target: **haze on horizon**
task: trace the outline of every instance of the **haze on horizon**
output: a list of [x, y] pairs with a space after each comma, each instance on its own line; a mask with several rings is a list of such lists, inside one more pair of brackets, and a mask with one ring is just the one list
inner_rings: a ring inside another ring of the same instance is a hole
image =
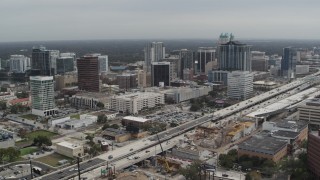
[[67, 40], [106, 39], [174, 39], [195, 38], [216, 39], [223, 32], [234, 33], [236, 38], [261, 39], [320, 39], [319, 31], [320, 27], [319, 21], [320, 13], [319, 8], [320, 0], [292, 0], [288, 1], [270, 0], [266, 1], [252, 0], [165, 0], [158, 1], [148, 0], [54, 0], [47, 1], [39, 0], [2, 0], [0, 8], [1, 29], [0, 42], [21, 41]]

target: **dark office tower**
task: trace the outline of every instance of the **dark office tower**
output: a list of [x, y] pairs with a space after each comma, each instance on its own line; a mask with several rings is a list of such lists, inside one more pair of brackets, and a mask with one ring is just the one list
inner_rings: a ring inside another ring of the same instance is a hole
[[100, 91], [99, 74], [99, 65], [98, 56], [88, 55], [87, 55], [77, 59], [78, 79], [78, 86], [80, 90], [83, 90], [91, 92], [98, 92]]
[[45, 47], [41, 46], [37, 48], [34, 47], [32, 51], [31, 67], [31, 71], [32, 75], [48, 76], [52, 76], [56, 74], [56, 60], [59, 56], [59, 51], [55, 50], [47, 50]]
[[57, 74], [65, 74], [65, 73], [74, 71], [74, 58], [72, 57], [59, 57], [59, 59], [58, 57], [56, 61], [57, 69]]
[[230, 37], [230, 41], [224, 44], [220, 44], [218, 47], [218, 68], [219, 70], [230, 71], [240, 70], [241, 71], [251, 71], [251, 56], [250, 52], [251, 46], [235, 41], [233, 41], [233, 35], [231, 39]]
[[283, 49], [283, 54], [281, 62], [281, 75], [284, 77], [290, 78], [294, 78], [295, 77], [296, 69], [296, 53], [297, 55], [296, 49], [295, 49], [291, 47], [287, 47]]
[[119, 89], [125, 90], [125, 91], [135, 88], [137, 88], [137, 75], [135, 74], [123, 74], [121, 75], [117, 75], [117, 82], [119, 86]]
[[213, 68], [213, 64], [215, 60], [215, 49], [212, 47], [199, 47], [197, 53], [197, 58], [195, 63], [196, 67], [196, 73], [199, 74], [207, 74], [209, 70], [212, 70]]
[[154, 86], [170, 86], [171, 73], [170, 62], [153, 62], [151, 68], [151, 77], [152, 75], [151, 81], [151, 85]]
[[164, 58], [165, 56], [165, 48], [163, 42], [150, 42], [152, 43], [148, 43], [144, 49], [145, 69], [147, 73], [151, 71], [151, 63], [153, 62], [157, 62]]
[[186, 69], [193, 70], [194, 68], [194, 53], [191, 51], [186, 49], [182, 49], [180, 50], [175, 50], [171, 53], [174, 55], [178, 55], [180, 60], [179, 66], [181, 66], [177, 69], [179, 69], [178, 74], [177, 72], [179, 78], [181, 79], [185, 79], [183, 77], [183, 70]]

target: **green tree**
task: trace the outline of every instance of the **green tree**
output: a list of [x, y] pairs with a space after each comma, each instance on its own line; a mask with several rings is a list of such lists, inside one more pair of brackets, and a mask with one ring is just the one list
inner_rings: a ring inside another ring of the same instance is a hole
[[216, 97], [218, 93], [215, 91], [210, 91], [208, 94], [212, 97]]
[[200, 104], [196, 103], [193, 103], [190, 108], [191, 109], [189, 110], [194, 112], [200, 110], [201, 108]]
[[187, 180], [196, 180], [200, 179], [199, 175], [201, 163], [200, 161], [193, 161], [192, 163], [185, 168], [183, 168], [179, 169], [179, 173], [184, 176]]
[[102, 151], [101, 146], [97, 144], [92, 144], [88, 152], [91, 156], [95, 156], [99, 154], [98, 153]]
[[15, 114], [19, 113], [18, 112], [18, 107], [15, 105], [14, 105], [10, 107], [10, 113]]
[[29, 96], [29, 94], [25, 91], [21, 91], [23, 92], [19, 92], [14, 95], [18, 96], [16, 97], [20, 99], [21, 98], [28, 98]]
[[7, 108], [6, 102], [4, 101], [0, 101], [0, 110], [6, 110]]
[[121, 127], [117, 124], [112, 124], [110, 127], [114, 129], [119, 129]]
[[104, 108], [104, 104], [102, 102], [98, 102], [97, 105], [98, 108], [103, 109]]
[[103, 115], [99, 115], [97, 119], [97, 123], [102, 124], [106, 123], [108, 119], [107, 118], [105, 115], [106, 114], [101, 114]]
[[174, 122], [171, 122], [170, 125], [170, 127], [174, 127], [178, 126], [178, 124]]
[[34, 145], [39, 146], [37, 147], [47, 146], [51, 146], [52, 144], [52, 143], [51, 139], [46, 136], [38, 135], [40, 136], [35, 137], [33, 141]]
[[7, 155], [9, 162], [12, 162], [17, 159], [20, 155], [20, 151], [13, 147], [9, 147], [6, 152], [7, 152]]
[[102, 130], [104, 130], [110, 127], [111, 126], [107, 123], [103, 125]]

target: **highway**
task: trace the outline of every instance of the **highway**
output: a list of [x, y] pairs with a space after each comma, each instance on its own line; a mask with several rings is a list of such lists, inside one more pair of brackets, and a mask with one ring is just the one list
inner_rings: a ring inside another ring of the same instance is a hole
[[[316, 73], [297, 80], [285, 85], [249, 99], [215, 112], [212, 114], [208, 114], [204, 116], [171, 129], [167, 130], [163, 132], [159, 133], [159, 137], [162, 142], [171, 141], [171, 143], [164, 147], [165, 150], [173, 145], [177, 143], [175, 139], [186, 132], [196, 127], [209, 121], [218, 121], [230, 117], [234, 117], [234, 114], [237, 114], [243, 111], [248, 111], [249, 107], [251, 109], [277, 101], [277, 98], [280, 97], [281, 99], [299, 92], [304, 89], [308, 88], [314, 84], [313, 77], [320, 75], [320, 71]], [[107, 161], [116, 165], [116, 169], [123, 168], [132, 165], [126, 157], [133, 156], [140, 156], [140, 158], [135, 161], [140, 161], [146, 158], [151, 157], [151, 154], [146, 154], [142, 155], [147, 149], [151, 149], [150, 152], [154, 149], [154, 146], [159, 145], [155, 135], [153, 136], [143, 139], [136, 141], [125, 146], [98, 156], [93, 159], [100, 159], [104, 161], [104, 162], [96, 164], [97, 165], [82, 170], [82, 173], [93, 170], [95, 168], [94, 172], [101, 169], [101, 166], [105, 166]], [[59, 172], [54, 172], [47, 175], [40, 177], [40, 179], [45, 179], [53, 174], [57, 174]], [[72, 174], [62, 179], [67, 179], [76, 176], [76, 173]], [[69, 167], [60, 171], [66, 171], [71, 168]], [[112, 159], [108, 159], [110, 155], [113, 155]], [[154, 153], [158, 153], [157, 149]], [[96, 174], [97, 177], [100, 174]]]

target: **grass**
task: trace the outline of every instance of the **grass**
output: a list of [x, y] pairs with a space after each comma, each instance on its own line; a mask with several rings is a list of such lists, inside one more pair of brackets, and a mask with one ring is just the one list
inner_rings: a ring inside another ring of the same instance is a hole
[[69, 161], [69, 162], [73, 160], [74, 159], [58, 154], [59, 153], [55, 153], [45, 156], [35, 159], [37, 161], [50, 165], [54, 167], [56, 167], [60, 166], [59, 163], [60, 160], [64, 160], [64, 159]]
[[75, 115], [71, 115], [70, 117], [72, 120], [72, 118], [76, 119], [80, 119], [80, 114], [73, 114]]
[[31, 114], [27, 114], [26, 115], [22, 115], [19, 117], [26, 119], [31, 120], [35, 120], [39, 117], [36, 115]]
[[43, 136], [45, 136], [51, 138], [56, 135], [58, 134], [56, 133], [44, 130], [37, 130], [32, 132], [31, 132], [26, 135], [26, 136], [28, 139], [33, 141], [34, 138], [40, 135]]
[[34, 152], [38, 151], [38, 148], [36, 147], [26, 147], [28, 148], [24, 148], [20, 149], [20, 155], [22, 156], [33, 153]]

